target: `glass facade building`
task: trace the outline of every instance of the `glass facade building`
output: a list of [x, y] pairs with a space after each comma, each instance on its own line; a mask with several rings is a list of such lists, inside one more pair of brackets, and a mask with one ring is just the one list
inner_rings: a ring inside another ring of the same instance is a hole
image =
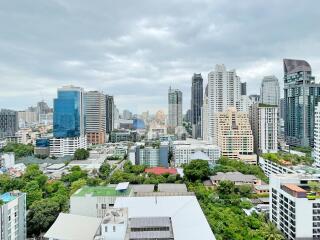
[[53, 134], [55, 138], [66, 138], [83, 136], [85, 131], [84, 126], [84, 117], [83, 94], [83, 90], [80, 88], [70, 86], [72, 87], [64, 87], [58, 90], [57, 98], [54, 101], [53, 129]]
[[194, 74], [192, 78], [191, 99], [191, 114], [192, 130], [192, 134], [193, 138], [197, 139], [202, 137], [201, 130], [201, 122], [202, 124], [201, 117], [201, 110], [203, 106], [203, 79], [201, 75], [202, 74]]
[[315, 84], [315, 79], [312, 75], [311, 65], [303, 60], [284, 59], [284, 108], [285, 132], [286, 140], [289, 145], [300, 146], [309, 146], [313, 147], [314, 143], [315, 110], [316, 105], [320, 99], [320, 84]]

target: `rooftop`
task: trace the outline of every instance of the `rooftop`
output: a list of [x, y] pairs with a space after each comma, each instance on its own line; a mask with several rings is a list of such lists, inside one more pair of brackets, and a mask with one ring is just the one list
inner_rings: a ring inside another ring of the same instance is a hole
[[96, 186], [94, 187], [84, 186], [73, 194], [72, 196], [78, 197], [93, 196], [91, 197], [104, 196], [125, 196], [129, 195], [130, 191], [130, 189], [129, 189], [122, 191], [117, 191], [115, 187], [105, 186]]
[[214, 182], [217, 181], [221, 181], [228, 180], [234, 182], [252, 182], [258, 180], [256, 176], [252, 175], [246, 175], [239, 172], [225, 172], [227, 173], [218, 172], [216, 175], [212, 176], [210, 176], [210, 180]]
[[158, 175], [167, 174], [165, 173], [172, 174], [177, 174], [177, 170], [175, 168], [171, 168], [157, 167], [152, 167], [154, 168], [149, 168], [145, 169], [145, 172], [148, 173], [152, 173]]
[[0, 196], [0, 200], [4, 202], [5, 203], [11, 202], [12, 201], [18, 197], [22, 194], [20, 191], [14, 191], [10, 192], [7, 192], [1, 195]]

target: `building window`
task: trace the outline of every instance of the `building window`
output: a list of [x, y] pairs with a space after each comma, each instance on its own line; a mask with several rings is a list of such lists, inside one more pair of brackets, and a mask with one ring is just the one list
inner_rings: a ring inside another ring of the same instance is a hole
[[116, 230], [116, 226], [113, 226], [113, 232], [117, 231]]
[[104, 209], [106, 209], [106, 204], [101, 204], [101, 208]]
[[108, 226], [105, 226], [105, 232], [108, 232]]

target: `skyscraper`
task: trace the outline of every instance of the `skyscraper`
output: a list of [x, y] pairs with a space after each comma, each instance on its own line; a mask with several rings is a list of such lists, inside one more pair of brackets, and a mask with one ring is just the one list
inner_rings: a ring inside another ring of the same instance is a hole
[[311, 67], [308, 62], [302, 60], [284, 59], [284, 88], [285, 110], [285, 135], [288, 145], [305, 146], [313, 146], [314, 142], [315, 108], [320, 99], [320, 84], [315, 84], [315, 79], [312, 75]]
[[236, 103], [240, 100], [240, 92], [241, 94], [240, 88], [241, 84], [240, 79], [236, 74], [236, 71], [234, 70], [227, 71], [225, 66], [223, 65], [216, 65], [215, 70], [208, 74], [208, 102], [209, 124], [209, 137], [214, 139], [214, 131], [213, 133], [214, 125], [214, 117], [215, 113], [220, 112], [226, 111], [230, 107], [236, 107]]
[[242, 97], [243, 95], [247, 95], [247, 83], [246, 82], [242, 82], [241, 85], [241, 93]]
[[202, 137], [201, 130], [201, 109], [203, 106], [203, 79], [201, 75], [202, 74], [197, 74], [195, 73], [192, 78], [191, 99], [191, 113], [192, 133], [192, 137], [196, 139]]
[[114, 100], [113, 96], [107, 95], [105, 96], [106, 100], [105, 99], [106, 107], [106, 133], [110, 134], [113, 130], [114, 128], [114, 108], [115, 108], [114, 104]]
[[170, 86], [168, 93], [168, 103], [169, 107], [168, 110], [168, 127], [172, 130], [173, 130], [178, 126], [182, 126], [182, 93], [181, 91], [177, 89], [172, 89]]
[[274, 76], [265, 76], [262, 81], [261, 85], [260, 92], [261, 103], [271, 105], [279, 105], [280, 97], [280, 89], [278, 79]]
[[320, 103], [318, 103], [315, 109], [315, 120], [314, 137], [314, 153], [315, 165], [318, 167], [320, 167]]
[[208, 84], [207, 84], [205, 89], [204, 96], [202, 111], [202, 126], [201, 124], [202, 132], [202, 136], [203, 140], [210, 142], [212, 141], [209, 139], [209, 135], [208, 131], [209, 125], [208, 118], [209, 120], [208, 105]]
[[18, 112], [11, 110], [5, 109], [1, 109], [0, 114], [0, 138], [4, 138], [8, 136], [14, 136], [15, 134], [18, 130], [18, 126], [19, 122], [18, 117]]
[[106, 125], [106, 105], [105, 101], [106, 99], [104, 94], [100, 92], [96, 91], [90, 91], [85, 93], [85, 117], [86, 115], [85, 122], [87, 139], [88, 143], [95, 144], [101, 144], [105, 143]]

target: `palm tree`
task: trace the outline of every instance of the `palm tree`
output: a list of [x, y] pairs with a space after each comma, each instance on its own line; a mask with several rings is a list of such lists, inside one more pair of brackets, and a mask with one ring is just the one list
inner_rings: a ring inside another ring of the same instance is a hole
[[266, 223], [264, 234], [265, 232], [265, 239], [268, 240], [283, 240], [285, 239], [281, 232], [277, 229], [276, 225], [270, 222], [269, 221], [267, 225]]

